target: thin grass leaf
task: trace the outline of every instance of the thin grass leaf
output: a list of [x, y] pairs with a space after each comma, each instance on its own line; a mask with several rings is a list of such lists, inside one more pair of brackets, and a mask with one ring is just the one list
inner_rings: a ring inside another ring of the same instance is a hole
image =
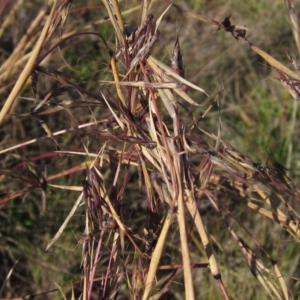
[[126, 106], [124, 94], [122, 89], [120, 85], [119, 84], [120, 80], [119, 79], [119, 75], [116, 63], [116, 61], [113, 55], [111, 55], [110, 63], [112, 70], [115, 82], [116, 82], [116, 88], [118, 96], [124, 106]]
[[154, 33], [154, 35], [157, 31], [162, 20], [164, 16], [172, 5], [171, 3], [164, 11], [158, 19], [157, 19], [155, 28]]
[[115, 15], [119, 16], [121, 20], [120, 13], [113, 10], [116, 9], [118, 10], [118, 5], [115, 4], [114, 6], [111, 2], [111, 1], [106, 0], [102, 0], [105, 6], [109, 16], [109, 18], [113, 26], [119, 42], [121, 44], [122, 39], [123, 41], [123, 36], [122, 31], [119, 24], [118, 23], [119, 20], [116, 19]]
[[193, 283], [192, 270], [191, 272], [190, 250], [189, 252], [187, 233], [185, 217], [185, 208], [182, 185], [183, 185], [182, 170], [182, 165], [179, 165], [180, 158], [178, 154], [177, 159], [174, 165], [177, 176], [178, 188], [179, 188], [177, 201], [178, 209], [177, 217], [178, 221], [180, 236], [181, 247], [183, 266], [184, 281], [185, 291], [186, 298], [191, 300], [195, 299]]
[[288, 300], [292, 299], [289, 294], [288, 288], [285, 281], [283, 276], [282, 273], [281, 273], [277, 263], [274, 263], [273, 266], [279, 282], [281, 287], [281, 289], [286, 300]]
[[66, 300], [67, 300], [67, 299], [61, 287], [62, 286], [60, 286], [56, 283], [54, 281], [54, 284], [58, 289], [60, 291], [60, 295], [61, 294], [63, 299]]
[[193, 84], [187, 80], [183, 78], [174, 72], [171, 68], [167, 66], [163, 63], [156, 59], [152, 56], [150, 55], [147, 60], [147, 61], [151, 67], [160, 77], [164, 78], [164, 74], [165, 74], [176, 80], [181, 83], [190, 87], [193, 88], [193, 89], [205, 94], [208, 96], [208, 94], [201, 88]]
[[169, 213], [168, 213], [164, 222], [161, 232], [159, 236], [154, 250], [151, 256], [151, 259], [147, 275], [147, 277], [145, 285], [145, 289], [142, 298], [142, 300], [147, 300], [151, 291], [152, 287], [154, 283], [154, 280], [159, 263], [167, 236], [169, 230], [172, 223], [173, 218], [173, 214]]
[[112, 0], [111, 3], [113, 8], [113, 12], [114, 12], [121, 31], [122, 32], [124, 32], [124, 28], [125, 29], [123, 20], [122, 15], [119, 8], [118, 1], [114, 0]]
[[286, 0], [287, 5], [288, 9], [288, 14], [291, 25], [292, 30], [296, 46], [297, 46], [298, 52], [299, 54], [300, 52], [300, 32], [298, 19], [293, 2], [292, 0]]
[[[166, 90], [158, 90], [158, 92], [162, 101], [170, 116], [173, 119], [173, 121], [176, 116], [176, 113], [174, 107], [175, 102], [176, 104], [174, 97], [170, 91]], [[175, 129], [174, 131], [176, 131]]]
[[110, 110], [115, 119], [120, 127], [124, 132], [125, 129], [124, 125], [123, 123], [114, 111], [107, 100], [106, 99], [104, 95], [104, 94], [101, 93], [105, 102], [106, 102], [107, 106]]
[[177, 94], [184, 100], [190, 104], [196, 106], [200, 106], [203, 105], [196, 102], [185, 92], [181, 89], [174, 89], [173, 91]]
[[20, 92], [28, 79], [29, 78], [35, 63], [42, 48], [44, 42], [47, 36], [49, 28], [50, 28], [52, 19], [54, 15], [57, 2], [57, 0], [55, 0], [51, 11], [46, 23], [40, 36], [27, 63], [19, 77], [12, 91], [11, 91], [9, 96], [5, 102], [1, 110], [0, 115], [0, 125], [1, 125], [5, 117], [9, 111], [17, 97]]
[[149, 13], [149, 9], [152, 2], [151, 0], [142, 0], [140, 5], [141, 5], [142, 10], [141, 15], [142, 16], [141, 19], [141, 25], [145, 22], [147, 18]]
[[101, 83], [106, 84], [117, 84], [121, 86], [127, 86], [143, 88], [165, 89], [171, 89], [180, 88], [181, 86], [181, 84], [180, 83], [172, 82], [153, 82], [137, 81], [133, 82], [127, 81], [118, 82], [108, 81], [101, 81]]
[[299, 75], [288, 68], [281, 63], [277, 60], [259, 48], [253, 45], [252, 44], [251, 49], [258, 54], [263, 58], [273, 67], [283, 72], [287, 75], [295, 79], [300, 80], [300, 75]]
[[7, 282], [9, 282], [10, 279], [12, 275], [14, 270], [20, 259], [21, 258], [17, 259], [14, 263], [14, 264], [7, 275], [6, 276], [4, 281], [1, 286], [0, 291], [0, 296], [1, 296], [6, 286]]
[[194, 221], [197, 230], [201, 239], [204, 249], [205, 249], [210, 268], [212, 274], [216, 279], [220, 274], [218, 267], [217, 261], [213, 252], [211, 244], [209, 241], [208, 236], [205, 229], [204, 224], [200, 215], [192, 192], [191, 191], [186, 189], [185, 193], [187, 197], [186, 205]]
[[67, 217], [63, 223], [60, 227], [58, 231], [55, 235], [51, 240], [52, 241], [48, 242], [45, 250], [47, 252], [50, 248], [59, 238], [65, 229], [68, 223], [73, 216], [74, 214], [81, 202], [83, 197], [83, 193], [81, 193]]

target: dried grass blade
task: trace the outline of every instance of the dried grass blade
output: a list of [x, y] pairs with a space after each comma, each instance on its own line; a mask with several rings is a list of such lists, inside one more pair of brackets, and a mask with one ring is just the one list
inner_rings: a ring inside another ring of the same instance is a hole
[[[16, 46], [15, 48], [8, 59], [7, 58], [0, 67], [0, 79], [4, 79], [4, 80], [8, 78], [8, 74], [12, 72], [12, 65], [14, 69], [15, 68], [19, 66], [25, 60], [30, 56], [32, 52], [30, 52], [26, 54], [21, 55], [21, 53], [24, 53], [27, 49], [32, 48], [32, 43], [33, 43], [35, 39], [28, 41], [28, 37], [33, 35], [40, 23], [42, 23], [46, 11], [44, 10], [43, 9], [33, 21], [29, 27], [24, 35]], [[8, 16], [5, 20], [9, 20], [10, 16]], [[22, 0], [17, 4], [17, 5], [21, 4]], [[1, 36], [1, 28], [0, 30], [0, 38]], [[15, 7], [16, 9], [16, 4]]]
[[158, 90], [160, 97], [162, 101], [173, 121], [174, 135], [177, 136], [179, 131], [179, 130], [176, 118], [177, 116], [175, 109], [175, 104], [177, 106], [173, 93], [169, 90]]
[[251, 262], [248, 262], [248, 265], [250, 269], [261, 284], [265, 289], [272, 299], [273, 297], [271, 290], [275, 293], [278, 299], [282, 299], [273, 283], [265, 276], [262, 273], [257, 265], [257, 261], [254, 257], [253, 259], [253, 255], [252, 251], [249, 251], [249, 250], [242, 247], [244, 255], [246, 256], [246, 259], [250, 259], [247, 257], [250, 256]]
[[263, 275], [263, 271], [268, 271], [268, 269], [264, 267], [264, 266], [260, 260], [256, 259], [256, 258], [252, 251], [242, 238], [239, 237], [231, 227], [229, 227], [229, 230], [231, 234], [238, 243], [247, 261], [248, 265], [253, 274], [260, 282], [264, 287], [270, 296], [272, 297], [271, 291], [268, 287], [267, 283], [269, 283], [268, 279]]
[[293, 4], [292, 0], [286, 0], [288, 8], [288, 13], [291, 24], [291, 26], [295, 42], [297, 46], [298, 52], [299, 54], [300, 52], [300, 34], [298, 18]]
[[[109, 15], [109, 17], [112, 23], [120, 45], [123, 41], [123, 35], [120, 26], [124, 26], [121, 14], [120, 13], [118, 6], [118, 4], [114, 2], [113, 5], [112, 3], [114, 9], [118, 10], [113, 12], [110, 2], [111, 1], [105, 0], [101, 1], [103, 2]], [[117, 68], [115, 57], [110, 52], [110, 64], [112, 68], [114, 79], [118, 84], [119, 80], [119, 74]], [[120, 86], [121, 85], [116, 84], [116, 87], [117, 93], [119, 97], [123, 104], [124, 106], [125, 104], [125, 98], [122, 90]], [[118, 23], [116, 19], [115, 14], [117, 17], [119, 22], [121, 22], [120, 25]]]
[[118, 1], [114, 0], [110, 1], [112, 2], [113, 9], [116, 16], [117, 20], [118, 21], [121, 32], [124, 32], [124, 28], [125, 29], [123, 20], [122, 15], [119, 8]]
[[65, 220], [52, 240], [47, 244], [45, 251], [48, 251], [53, 244], [54, 243], [55, 243], [63, 232], [67, 225], [70, 220], [74, 214], [80, 203], [83, 197], [83, 193], [81, 193], [81, 194], [78, 198], [76, 202], [72, 208], [70, 212]]
[[57, 288], [59, 292], [60, 291], [61, 294], [63, 299], [66, 300], [67, 300], [67, 299], [64, 293], [63, 292], [62, 287], [61, 289], [61, 285], [60, 287], [57, 283], [54, 282], [54, 284]]
[[274, 263], [273, 266], [279, 282], [285, 298], [287, 300], [292, 299], [289, 296], [288, 288], [286, 284], [283, 276], [280, 271], [277, 263]]
[[[30, 140], [24, 142], [10, 147], [2, 150], [1, 149], [0, 154], [6, 153], [15, 149], [21, 148], [34, 143], [40, 140], [52, 138], [49, 136], [42, 136], [42, 137]], [[84, 128], [90, 126], [95, 125], [101, 122], [102, 121], [93, 121], [95, 122], [91, 122], [84, 124], [80, 125], [76, 128], [72, 127], [68, 129], [61, 130], [53, 133], [53, 136], [57, 136], [65, 133], [68, 132], [75, 131], [73, 130]]]
[[288, 210], [289, 212], [293, 214], [293, 216], [299, 220], [300, 220], [300, 216], [297, 210], [295, 209], [290, 205], [289, 204], [283, 197], [282, 195], [277, 194], [277, 196], [282, 202]]
[[151, 291], [156, 273], [161, 256], [168, 232], [172, 222], [173, 216], [174, 215], [169, 213], [166, 218], [156, 245], [154, 250], [151, 256], [151, 260], [147, 276], [144, 293], [142, 299], [143, 300], [147, 300]]
[[126, 129], [125, 128], [124, 125], [121, 121], [117, 115], [111, 107], [107, 100], [106, 99], [103, 93], [101, 93], [103, 98], [107, 105], [107, 106], [111, 112], [117, 122], [122, 130]]
[[76, 300], [75, 295], [74, 288], [72, 284], [72, 289], [71, 300]]
[[182, 186], [182, 171], [180, 167], [179, 169], [179, 164], [175, 162], [175, 168], [177, 176], [178, 188], [178, 196], [177, 200], [178, 210], [177, 217], [179, 226], [180, 238], [182, 256], [183, 266], [184, 282], [186, 299], [190, 299], [191, 300], [195, 299], [192, 274], [188, 243], [185, 215], [185, 209], [183, 193]]
[[163, 299], [163, 295], [166, 293], [165, 290], [162, 290], [156, 294], [155, 295], [150, 297], [149, 300], [156, 300]]
[[252, 44], [251, 49], [258, 54], [263, 58], [273, 67], [283, 72], [287, 75], [294, 78], [295, 79], [300, 80], [300, 75], [299, 75], [288, 68], [271, 56], [259, 48], [253, 45]]
[[198, 14], [196, 14], [192, 12], [186, 11], [186, 14], [190, 16], [195, 19], [199, 20], [203, 22], [209, 23], [216, 24], [216, 22], [208, 18]]
[[[270, 281], [268, 277], [264, 275], [262, 276], [265, 282], [269, 285], [273, 292], [276, 296], [279, 299], [283, 299], [282, 295], [279, 290], [279, 289], [276, 284], [276, 283]], [[288, 298], [289, 300], [293, 300], [293, 298]]]
[[173, 4], [170, 4], [161, 15], [157, 20], [156, 23], [155, 31], [153, 32], [156, 32], [157, 31], [160, 24], [164, 16], [169, 9], [172, 5]]
[[217, 262], [207, 235], [203, 222], [198, 210], [194, 196], [191, 190], [186, 189], [184, 193], [188, 196], [187, 197], [186, 205], [191, 215], [194, 220], [195, 225], [200, 237], [207, 256], [210, 268], [212, 275], [216, 278], [219, 276], [220, 272], [219, 273]]
[[142, 0], [141, 2], [142, 12], [141, 25], [144, 24], [144, 23], [146, 20], [148, 16], [148, 12], [151, 1], [152, 0]]
[[[282, 225], [284, 224], [289, 230], [291, 232], [299, 239], [300, 239], [300, 233], [298, 225], [296, 222], [290, 222], [290, 218], [288, 218], [277, 206], [276, 209], [275, 213], [278, 219], [275, 219], [274, 212], [275, 211], [271, 212], [265, 209], [260, 209], [261, 213], [262, 212], [268, 217], [275, 220], [278, 223]], [[256, 186], [253, 187], [256, 191], [265, 202], [272, 208], [274, 207], [269, 197], [260, 189]], [[290, 206], [282, 197], [281, 195], [278, 195], [278, 197], [290, 211], [292, 211], [295, 216], [299, 219], [299, 214], [293, 209]]]
[[130, 74], [132, 70], [146, 58], [149, 54], [151, 50], [151, 49], [157, 40], [160, 33], [158, 30], [145, 44], [141, 47], [135, 56], [131, 61], [130, 64], [130, 68], [125, 77], [126, 78], [128, 74]]
[[[265, 280], [266, 278], [260, 274], [257, 274], [256, 277], [259, 281], [261, 284], [265, 289], [270, 296], [272, 298], [273, 298], [272, 295], [272, 294], [267, 284], [268, 282], [266, 284], [266, 280]], [[279, 297], [276, 298], [280, 299], [282, 298], [278, 295]]]
[[222, 84], [222, 93], [221, 91], [219, 92], [218, 93], [214, 102], [216, 102], [218, 106], [218, 113], [219, 117], [218, 128], [218, 135], [215, 147], [215, 151], [218, 152], [219, 150], [220, 145], [221, 141], [222, 124], [221, 113], [220, 104], [218, 98], [220, 94], [221, 94], [223, 98], [224, 92], [224, 87]]
[[110, 212], [112, 215], [114, 219], [117, 223], [120, 229], [121, 230], [125, 232], [126, 230], [125, 226], [122, 222], [115, 209], [111, 202], [103, 185], [101, 187], [101, 197], [104, 198], [104, 199], [110, 210]]
[[300, 241], [300, 232], [298, 226], [292, 222], [288, 222], [289, 218], [281, 212], [276, 214], [275, 213], [271, 211], [261, 207], [249, 201], [247, 204], [247, 206], [256, 212], [261, 214], [269, 218], [282, 226], [285, 226], [290, 233], [299, 241]]
[[201, 106], [201, 104], [199, 104], [192, 99], [188, 94], [181, 89], [174, 89], [173, 91], [176, 93], [182, 98], [190, 104], [193, 105], [197, 106]]
[[171, 57], [171, 67], [174, 71], [174, 72], [178, 74], [182, 77], [185, 78], [185, 74], [182, 51], [180, 47], [178, 33], [178, 29], [177, 31], [177, 35], [175, 43], [172, 52], [170, 59]]
[[49, 184], [48, 182], [48, 186], [50, 186], [56, 188], [65, 190], [74, 191], [81, 192], [82, 190], [82, 186], [77, 186], [63, 185]]
[[113, 55], [111, 55], [110, 62], [112, 69], [113, 74], [115, 82], [116, 82], [116, 88], [118, 96], [120, 99], [123, 105], [126, 106], [125, 101], [125, 99], [123, 91], [119, 83], [120, 82], [119, 77], [118, 69], [117, 68], [116, 61]]
[[120, 82], [108, 81], [102, 81], [100, 82], [106, 84], [104, 85], [111, 84], [116, 84], [124, 86], [128, 86], [144, 88], [166, 89], [171, 89], [180, 88], [182, 85], [180, 83], [174, 82], [153, 82], [137, 81], [133, 82], [125, 81]]
[[158, 90], [160, 97], [163, 103], [169, 114], [172, 118], [173, 120], [176, 116], [176, 113], [174, 107], [175, 100], [171, 92], [167, 90]]
[[254, 257], [252, 251], [247, 250], [249, 249], [244, 249], [243, 253], [244, 251], [245, 256], [250, 256], [251, 262], [248, 263], [250, 268], [255, 275], [255, 276], [260, 282], [264, 287], [271, 297], [273, 298], [271, 291], [276, 295], [277, 299], [283, 299], [282, 296], [279, 291], [276, 284], [273, 282], [266, 276], [262, 273], [261, 267], [263, 267], [262, 263], [255, 258], [252, 257]]
[[55, 138], [53, 134], [53, 133], [49, 127], [43, 120], [40, 119], [38, 120], [41, 126], [47, 134], [50, 138], [51, 136], [51, 138], [58, 148], [60, 149], [60, 147]]
[[152, 197], [153, 192], [152, 194], [152, 187], [150, 177], [148, 173], [147, 167], [145, 162], [142, 156], [140, 160], [141, 163], [143, 175], [143, 178], [145, 183], [146, 191], [148, 191], [150, 197], [151, 195]]
[[160, 143], [158, 138], [157, 135], [156, 127], [155, 126], [153, 117], [153, 113], [152, 111], [154, 110], [152, 102], [150, 102], [149, 105], [150, 115], [149, 113], [150, 118], [146, 118], [146, 120], [149, 130], [150, 135], [152, 140], [157, 143], [158, 146], [160, 146]]
[[[15, 20], [15, 17], [14, 17], [16, 13], [21, 6], [23, 4], [24, 0], [18, 0], [10, 10], [9, 14], [5, 17], [5, 19], [3, 18], [3, 14], [0, 14], [1, 18], [0, 31], [0, 40], [2, 37], [4, 32], [10, 23]], [[8, 4], [10, 0], [5, 3], [5, 1], [2, 1], [2, 3], [0, 7], [0, 11], [3, 13], [7, 4]]]
[[157, 159], [157, 155], [153, 155], [154, 153], [154, 151], [156, 152], [156, 150], [149, 150], [144, 147], [142, 147], [142, 152], [143, 154], [151, 163], [159, 172], [161, 172], [161, 168], [160, 166], [155, 159], [156, 157]]
[[117, 13], [113, 11], [109, 0], [102, 0], [102, 1], [104, 4], [108, 13], [110, 19], [114, 28], [114, 30], [117, 36], [119, 42], [121, 43], [123, 41], [123, 37], [121, 29], [117, 21], [115, 16], [116, 14]]
[[[57, 106], [49, 108], [47, 108], [44, 110], [38, 111], [40, 112], [35, 113], [36, 116], [42, 116], [55, 113], [56, 112], [63, 110], [67, 109], [66, 108], [58, 105]], [[24, 113], [23, 116], [26, 116]], [[27, 115], [29, 115], [28, 113]]]
[[50, 14], [45, 25], [41, 34], [35, 46], [27, 63], [19, 77], [15, 85], [1, 110], [0, 115], [0, 125], [1, 125], [3, 121], [5, 116], [6, 116], [17, 97], [23, 87], [30, 76], [31, 73], [37, 58], [41, 50], [41, 49], [46, 37], [51, 24], [52, 19], [55, 11], [56, 3], [57, 5], [57, 0], [55, 0]]
[[[108, 206], [110, 213], [111, 214], [118, 225], [120, 232], [121, 237], [123, 233], [127, 233], [127, 237], [128, 237], [134, 246], [137, 251], [141, 254], [142, 252], [138, 246], [134, 241], [132, 237], [127, 232], [126, 229], [125, 225], [122, 223], [121, 219], [117, 213], [111, 201], [103, 184], [102, 183], [100, 190], [101, 196], [104, 200], [105, 202]], [[96, 173], [101, 177], [99, 178], [103, 178], [103, 175], [95, 168]]]
[[188, 86], [194, 89], [207, 95], [208, 97], [208, 95], [205, 91], [205, 90], [195, 85], [182, 77], [176, 73], [169, 67], [152, 56], [150, 55], [147, 60], [147, 61], [149, 64], [153, 69], [160, 77], [164, 78], [164, 73], [171, 77]]
[[13, 274], [13, 272], [20, 259], [19, 257], [15, 262], [13, 266], [12, 266], [10, 270], [6, 276], [1, 286], [0, 291], [0, 295], [2, 294], [4, 289], [5, 289], [7, 282], [9, 282], [12, 274]]
[[51, 23], [47, 36], [46, 41], [48, 41], [52, 35], [56, 30], [58, 27], [59, 25], [61, 29], [62, 28], [67, 18], [69, 11], [71, 7], [72, 3], [73, 0], [60, 0], [55, 8], [55, 14]]

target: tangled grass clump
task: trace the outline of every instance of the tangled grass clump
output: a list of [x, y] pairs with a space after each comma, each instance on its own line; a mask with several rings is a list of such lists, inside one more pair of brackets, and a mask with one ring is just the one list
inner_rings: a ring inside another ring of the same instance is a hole
[[[259, 231], [252, 229], [253, 224], [269, 222], [299, 246], [299, 190], [284, 167], [269, 154], [268, 163], [259, 163], [240, 152], [222, 138], [222, 106], [225, 96], [223, 85], [211, 98], [205, 89], [187, 79], [180, 42], [180, 31], [174, 33], [174, 44], [169, 63], [154, 56], [155, 47], [164, 37], [160, 30], [164, 18], [174, 9], [182, 15], [214, 26], [219, 35], [221, 30], [228, 32], [265, 60], [280, 76], [277, 80], [299, 101], [299, 68], [294, 58], [286, 52], [296, 71], [290, 69], [250, 41], [247, 26], [233, 25], [230, 16], [220, 22], [188, 11], [174, 4], [167, 7], [160, 16], [152, 14], [151, 5], [146, 0], [139, 6], [141, 21], [136, 30], [127, 26], [118, 1], [103, 1], [107, 17], [100, 21], [109, 26], [114, 36], [114, 41], [94, 31], [61, 33], [59, 39], [54, 39], [55, 32], [62, 31], [73, 1], [55, 1], [49, 16], [43, 11], [36, 20], [47, 18], [40, 36], [34, 22], [18, 48], [0, 66], [0, 78], [8, 86], [13, 87], [2, 107], [0, 115], [0, 124], [5, 125], [5, 116], [17, 127], [21, 118], [24, 123], [26, 141], [8, 146], [2, 146], [1, 155], [11, 155], [16, 161], [12, 168], [10, 160], [1, 171], [2, 182], [12, 179], [26, 185], [21, 189], [11, 184], [0, 201], [3, 206], [23, 196], [36, 193], [41, 200], [39, 215], [55, 207], [47, 198], [62, 190], [70, 191], [68, 201], [75, 203], [53, 238], [49, 239], [53, 232], [48, 232], [46, 251], [51, 252], [74, 218], [81, 221], [82, 236], [78, 237], [77, 248], [81, 248], [81, 262], [76, 262], [82, 273], [70, 284], [61, 285], [57, 290], [73, 299], [204, 299], [202, 293], [211, 286], [211, 297], [229, 299], [237, 297], [233, 281], [238, 277], [246, 278], [242, 266], [246, 265], [265, 290], [264, 297], [279, 299], [294, 299], [298, 289], [286, 277], [294, 275], [282, 272], [273, 248], [280, 247], [280, 238], [276, 244], [264, 246], [259, 240]], [[72, 39], [79, 39], [86, 34], [100, 41], [105, 67], [99, 74], [93, 74], [93, 80], [79, 80], [73, 73], [77, 70], [67, 64], [70, 73], [51, 64], [57, 52], [67, 53]], [[9, 115], [21, 92], [30, 86], [34, 96], [25, 98], [35, 104], [26, 112], [17, 108]], [[298, 22], [291, 1], [287, 1], [297, 47], [300, 51]], [[212, 109], [218, 112], [215, 122], [217, 131], [207, 130], [203, 124]], [[1, 290], [3, 294], [12, 276], [13, 271], [7, 276]], [[29, 59], [22, 72], [18, 75], [18, 66], [24, 64], [21, 58]], [[29, 139], [32, 122], [35, 133], [41, 137]], [[223, 262], [221, 253], [225, 253], [230, 262]], [[41, 125], [47, 136], [43, 136], [36, 124]], [[44, 168], [37, 168], [37, 162], [44, 162]], [[53, 166], [49, 176], [46, 164]], [[27, 40], [31, 29], [34, 38]], [[75, 212], [83, 212], [79, 218]], [[57, 184], [49, 183], [56, 178]], [[227, 251], [230, 243], [235, 245]], [[77, 193], [77, 201], [72, 197]], [[198, 114], [200, 106], [203, 112]]]

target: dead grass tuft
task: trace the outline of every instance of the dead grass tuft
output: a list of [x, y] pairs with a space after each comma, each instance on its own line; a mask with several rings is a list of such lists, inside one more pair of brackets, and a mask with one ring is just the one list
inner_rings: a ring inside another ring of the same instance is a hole
[[[166, 7], [160, 15], [151, 14], [151, 3], [144, 1], [137, 15], [142, 20], [135, 30], [126, 23], [119, 1], [102, 0], [107, 15], [103, 22], [112, 33], [114, 40], [103, 34], [92, 32], [80, 33], [62, 32], [73, 1], [55, 1], [48, 17], [45, 10], [38, 15], [19, 44], [0, 66], [0, 78], [11, 91], [3, 105], [0, 115], [0, 125], [20, 119], [34, 122], [38, 138], [30, 138], [30, 133], [24, 133], [28, 141], [2, 146], [1, 155], [12, 156], [20, 162], [13, 167], [0, 170], [2, 182], [19, 181], [26, 186], [22, 190], [12, 184], [0, 201], [3, 207], [17, 198], [37, 191], [41, 197], [40, 215], [52, 207], [46, 199], [50, 190], [58, 194], [61, 189], [70, 192], [69, 201], [75, 203], [55, 235], [48, 232], [46, 251], [52, 251], [69, 228], [67, 227], [81, 210], [81, 235], [78, 239], [77, 249], [81, 249], [81, 276], [70, 285], [59, 284], [55, 290], [66, 298], [65, 292], [70, 292], [71, 299], [155, 299], [172, 298], [199, 299], [202, 288], [208, 288], [204, 278], [214, 278], [213, 294], [225, 299], [236, 298], [229, 270], [219, 258], [230, 242], [236, 245], [232, 258], [238, 270], [244, 263], [264, 289], [263, 295], [278, 299], [295, 299], [289, 280], [293, 274], [281, 271], [281, 263], [273, 250], [280, 246], [280, 238], [271, 247], [259, 241], [258, 233], [250, 227], [257, 221], [263, 226], [267, 222], [280, 229], [286, 239], [299, 243], [299, 190], [289, 175], [286, 168], [269, 154], [267, 163], [258, 163], [229, 144], [223, 137], [222, 104], [226, 97], [223, 85], [211, 98], [205, 88], [190, 81], [185, 71], [180, 32], [174, 24], [173, 47], [168, 60], [155, 55], [155, 47], [165, 39], [161, 31], [162, 23], [174, 7], [181, 15], [213, 27], [218, 35], [230, 34], [239, 42], [239, 47], [246, 47], [264, 59], [279, 75], [278, 79], [295, 99], [299, 100], [298, 92], [299, 69], [295, 59], [286, 51], [287, 57], [295, 67], [295, 72], [255, 45], [248, 35], [248, 28], [243, 25], [234, 25], [229, 15], [222, 21], [217, 21], [175, 5]], [[67, 53], [69, 39], [80, 39], [82, 35], [99, 39], [103, 52], [105, 68], [96, 81], [96, 90], [90, 88], [95, 82], [80, 80], [74, 75], [62, 68], [51, 67], [51, 61], [59, 48], [62, 53]], [[21, 90], [30, 86], [33, 93], [31, 110], [20, 112], [18, 100]], [[292, 1], [287, 1], [289, 15], [296, 44], [299, 50], [299, 30]], [[218, 113], [213, 122], [217, 130], [207, 130], [203, 124], [214, 108]], [[50, 162], [50, 170], [38, 168], [36, 163], [44, 160]], [[242, 220], [244, 212], [251, 215], [246, 223]], [[218, 226], [226, 237], [217, 236]], [[23, 70], [17, 74], [24, 61], [28, 61]], [[62, 163], [65, 158], [70, 160], [69, 167]], [[1, 292], [7, 289], [8, 275]], [[204, 111], [199, 115], [194, 112], [200, 107]], [[5, 22], [0, 29], [0, 33], [5, 30]], [[46, 142], [55, 148], [50, 151]], [[31, 125], [23, 125], [27, 132]], [[39, 25], [43, 18], [46, 25]], [[238, 257], [245, 258], [242, 264]], [[79, 194], [74, 202], [75, 193]], [[63, 124], [55, 123], [59, 119]]]

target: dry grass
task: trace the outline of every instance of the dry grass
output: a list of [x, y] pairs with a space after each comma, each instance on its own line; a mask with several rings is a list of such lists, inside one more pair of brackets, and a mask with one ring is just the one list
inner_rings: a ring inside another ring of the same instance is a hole
[[[3, 52], [0, 68], [0, 92], [4, 99], [0, 116], [2, 141], [1, 148], [2, 215], [6, 220], [6, 229], [1, 232], [4, 242], [0, 252], [4, 267], [1, 275], [4, 280], [0, 293], [0, 297], [15, 299], [30, 294], [32, 298], [99, 299], [236, 299], [241, 293], [248, 299], [295, 299], [299, 296], [297, 268], [293, 267], [299, 258], [299, 191], [291, 176], [295, 150], [293, 139], [297, 124], [296, 103], [291, 109], [291, 118], [282, 120], [290, 125], [286, 145], [287, 170], [273, 155], [273, 149], [267, 149], [267, 162], [257, 161], [263, 151], [243, 153], [229, 144], [235, 139], [227, 141], [231, 131], [227, 127], [226, 111], [236, 110], [244, 124], [254, 124], [257, 131], [261, 124], [252, 120], [261, 107], [250, 113], [226, 98], [235, 96], [238, 100], [241, 94], [251, 103], [253, 90], [235, 73], [230, 62], [219, 63], [220, 68], [230, 69], [220, 81], [213, 52], [237, 61], [245, 55], [244, 62], [251, 70], [244, 66], [239, 71], [250, 79], [257, 70], [257, 65], [251, 65], [251, 54], [258, 60], [264, 60], [279, 77], [274, 79], [289, 92], [295, 100], [299, 100], [299, 68], [297, 62], [287, 49], [283, 51], [291, 64], [284, 63], [258, 45], [259, 37], [224, 11], [211, 18], [209, 2], [201, 15], [195, 2], [169, 6], [164, 3], [143, 1], [143, 5], [128, 7], [128, 3], [103, 0], [97, 21], [93, 22], [91, 4], [72, 10], [72, 1], [58, 1], [29, 18], [27, 32], [16, 41], [12, 51]], [[30, 11], [30, 3], [22, 1], [4, 1], [0, 8], [0, 14], [7, 16], [0, 28], [0, 34], [10, 41], [7, 27], [11, 29], [18, 12]], [[300, 51], [298, 21], [291, 1], [285, 1], [296, 46]], [[244, 49], [243, 54], [229, 56], [227, 50], [217, 52], [218, 42], [226, 37], [226, 43], [235, 42], [234, 49]], [[194, 35], [198, 28], [204, 32], [200, 41], [209, 41], [209, 49], [202, 52]], [[190, 43], [198, 53], [192, 59], [182, 51], [181, 45]], [[225, 91], [231, 84], [236, 90], [228, 96]], [[184, 29], [172, 17], [188, 24]], [[240, 138], [246, 141], [252, 138], [245, 132]], [[138, 26], [127, 25], [128, 18]], [[255, 132], [263, 137], [268, 132]], [[170, 57], [164, 56], [166, 46]], [[87, 40], [88, 50], [82, 47]], [[198, 60], [197, 70], [192, 66]]]

